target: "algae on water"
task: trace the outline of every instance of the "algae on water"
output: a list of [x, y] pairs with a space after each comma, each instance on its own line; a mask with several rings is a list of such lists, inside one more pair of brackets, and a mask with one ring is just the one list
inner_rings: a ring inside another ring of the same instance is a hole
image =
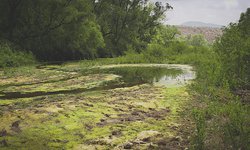
[[[121, 149], [125, 148], [142, 149], [154, 148], [156, 149], [174, 146], [175, 143], [185, 143], [184, 137], [178, 137], [178, 128], [184, 123], [180, 121], [180, 111], [190, 102], [190, 98], [184, 86], [180, 87], [172, 87], [155, 85], [151, 84], [158, 75], [154, 76], [159, 70], [158, 79], [161, 75], [172, 74], [168, 72], [173, 71], [173, 77], [182, 72], [173, 70], [154, 68], [128, 68], [118, 69], [98, 70], [98, 75], [94, 70], [92, 74], [86, 75], [79, 72], [74, 73], [72, 78], [66, 78], [72, 75], [70, 71], [65, 70], [63, 80], [59, 77], [49, 77], [51, 74], [40, 74], [46, 76], [40, 80], [28, 79], [14, 83], [13, 77], [7, 78], [8, 82], [0, 82], [1, 86], [9, 85], [1, 91], [2, 95], [11, 92], [31, 93], [43, 91], [47, 92], [63, 90], [69, 90], [82, 88], [93, 88], [94, 90], [88, 90], [75, 93], [60, 93], [23, 98], [11, 97], [0, 100], [0, 149], [20, 149], [24, 148], [35, 149]], [[57, 69], [49, 70], [57, 72], [61, 67], [54, 67]], [[44, 71], [44, 68], [33, 71], [39, 74], [40, 70]], [[34, 74], [28, 77], [34, 78], [40, 75]], [[180, 149], [182, 149], [185, 144], [179, 144]], [[18, 85], [18, 83], [22, 84], [26, 83], [28, 85]], [[100, 86], [104, 88], [94, 88]], [[139, 76], [142, 72], [146, 73]], [[20, 76], [26, 76], [21, 74]]]

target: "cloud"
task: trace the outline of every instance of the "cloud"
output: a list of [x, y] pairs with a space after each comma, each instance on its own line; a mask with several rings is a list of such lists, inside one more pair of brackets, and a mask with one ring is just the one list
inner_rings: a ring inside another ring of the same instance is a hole
[[167, 14], [167, 18], [166, 23], [171, 24], [182, 24], [183, 22], [190, 21], [198, 21], [217, 24], [223, 25], [227, 25], [231, 22], [236, 22], [239, 18], [241, 13], [246, 11], [247, 8], [250, 7], [250, 0], [151, 0], [151, 2], [162, 1], [160, 2], [165, 3], [167, 2], [174, 7], [174, 10], [168, 12]]
[[236, 8], [240, 5], [239, 4], [237, 0], [224, 0], [225, 5], [227, 9]]

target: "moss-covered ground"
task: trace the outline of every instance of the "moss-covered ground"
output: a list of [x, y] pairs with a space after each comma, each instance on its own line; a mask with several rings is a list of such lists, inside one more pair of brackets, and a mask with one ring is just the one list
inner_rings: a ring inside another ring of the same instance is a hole
[[[87, 89], [91, 87], [97, 87], [106, 82], [117, 80], [118, 75], [110, 74], [95, 74], [87, 75], [79, 71], [66, 70], [58, 66], [52, 66], [41, 68], [30, 68], [31, 74], [27, 71], [9, 74], [1, 72], [0, 85], [0, 111], [0, 149], [87, 149], [85, 150], [94, 149], [184, 149], [189, 147], [189, 136], [192, 131], [192, 123], [186, 110], [192, 102], [191, 96], [189, 95], [185, 86], [179, 87], [155, 86], [148, 84], [142, 84], [128, 87], [85, 91], [74, 93], [70, 93], [71, 90], [78, 89]], [[32, 96], [23, 98], [13, 97], [3, 97], [9, 92], [31, 93], [44, 91], [45, 94], [38, 96]], [[70, 91], [66, 93], [58, 93], [46, 95], [47, 92], [56, 91]]]

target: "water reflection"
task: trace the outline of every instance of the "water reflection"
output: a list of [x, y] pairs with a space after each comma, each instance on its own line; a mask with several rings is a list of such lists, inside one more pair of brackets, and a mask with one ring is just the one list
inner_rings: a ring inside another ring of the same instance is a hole
[[109, 73], [116, 74], [121, 76], [121, 82], [127, 85], [133, 85], [146, 83], [158, 85], [173, 86], [180, 86], [184, 85], [190, 80], [194, 79], [194, 75], [193, 72], [192, 72], [178, 68], [174, 68], [154, 67], [113, 67], [115, 68], [110, 68], [102, 69], [98, 70], [98, 73]]
[[183, 72], [183, 73], [173, 77], [174, 76], [166, 76], [162, 77], [160, 80], [155, 80], [155, 84], [158, 85], [174, 86], [182, 86], [186, 84], [191, 80], [194, 79], [194, 74], [191, 72]]
[[[81, 70], [82, 75], [101, 74], [105, 73], [106, 74], [115, 74], [121, 76], [121, 77], [115, 80], [104, 82], [100, 85], [88, 88], [76, 86], [76, 88], [62, 90], [52, 91], [40, 91], [30, 92], [24, 93], [19, 91], [11, 92], [0, 92], [0, 99], [11, 99], [24, 98], [40, 96], [48, 95], [61, 94], [75, 94], [88, 91], [103, 90], [113, 89], [117, 88], [128, 87], [147, 83], [154, 85], [163, 85], [168, 87], [175, 86], [184, 86], [186, 83], [195, 78], [195, 74], [192, 70], [192, 66], [182, 65], [154, 64], [144, 65], [141, 64], [137, 66], [133, 65], [122, 66], [120, 65], [108, 66], [100, 68], [84, 69]], [[44, 83], [39, 83], [38, 86], [43, 86]]]

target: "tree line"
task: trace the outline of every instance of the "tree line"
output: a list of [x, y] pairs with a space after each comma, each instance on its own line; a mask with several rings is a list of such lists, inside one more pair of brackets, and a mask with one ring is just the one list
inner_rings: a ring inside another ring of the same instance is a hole
[[214, 49], [217, 54], [218, 54], [221, 65], [221, 77], [228, 81], [229, 86], [234, 89], [237, 88], [241, 88], [243, 89], [250, 88], [250, 67], [249, 69], [250, 63], [250, 8], [248, 8], [246, 12], [242, 13], [240, 18], [238, 22], [236, 23], [231, 23], [228, 27], [224, 29], [222, 37], [220, 37], [214, 45]]
[[0, 38], [11, 42], [18, 46], [20, 50], [30, 51], [35, 55], [37, 59], [45, 61], [60, 61], [69, 60], [90, 59], [98, 57], [113, 57], [123, 55], [127, 50], [132, 49], [138, 52], [145, 48], [152, 39], [152, 35], [156, 34], [156, 27], [160, 25], [166, 11], [173, 8], [168, 3], [164, 4], [157, 2], [154, 5], [147, 0], [34, 0], [2, 0], [0, 4]]

